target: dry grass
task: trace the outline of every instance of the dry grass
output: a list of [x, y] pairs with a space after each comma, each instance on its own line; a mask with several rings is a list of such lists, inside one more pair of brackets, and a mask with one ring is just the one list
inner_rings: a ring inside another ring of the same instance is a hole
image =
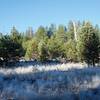
[[65, 99], [75, 100], [75, 98], [82, 100], [90, 100], [89, 98], [95, 98], [99, 98], [98, 100], [100, 99], [100, 90], [99, 91], [100, 85], [100, 69], [96, 67], [94, 68], [87, 68], [87, 66], [83, 64], [79, 64], [70, 63], [66, 64], [48, 65], [44, 65], [38, 66], [40, 65], [24, 67], [12, 68], [7, 69], [5, 68], [1, 68], [0, 71], [0, 100], [7, 100], [13, 98], [11, 99], [20, 100], [40, 100], [44, 99], [49, 100], [67, 100]]

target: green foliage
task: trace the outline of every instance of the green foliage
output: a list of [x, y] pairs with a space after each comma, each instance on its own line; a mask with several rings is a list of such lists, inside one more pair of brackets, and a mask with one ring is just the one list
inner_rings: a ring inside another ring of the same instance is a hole
[[69, 40], [69, 41], [65, 43], [64, 47], [65, 51], [65, 55], [67, 59], [67, 60], [75, 62], [77, 61], [77, 55], [76, 42], [73, 40]]
[[70, 39], [74, 39], [74, 29], [72, 21], [69, 21], [68, 26], [67, 37], [70, 41]]
[[26, 52], [25, 55], [26, 60], [27, 59], [32, 59], [30, 58], [35, 59], [39, 58], [38, 57], [38, 44], [36, 40], [34, 39], [30, 39], [32, 40], [29, 40], [23, 43], [23, 47]]
[[63, 52], [62, 51], [63, 48], [60, 47], [62, 47], [61, 43], [57, 38], [56, 40], [55, 36], [52, 36], [48, 41], [47, 45], [48, 49], [49, 60], [50, 59], [55, 59], [62, 56]]
[[47, 33], [44, 27], [40, 26], [37, 31], [35, 35], [36, 40], [39, 42], [42, 40], [44, 40], [48, 38]]
[[0, 38], [0, 58], [2, 58], [2, 61], [6, 63], [10, 61], [15, 61], [19, 59], [22, 55], [21, 51], [23, 50], [21, 45], [18, 43], [14, 41], [8, 36], [2, 36], [4, 37]]
[[48, 27], [44, 28], [43, 26], [40, 26], [34, 34], [32, 29], [30, 26], [28, 29], [25, 33], [19, 33], [19, 32], [14, 26], [12, 29], [10, 34], [6, 36], [1, 33], [0, 34], [0, 61], [8, 62], [12, 60], [18, 60], [22, 57], [24, 57], [29, 60], [31, 59], [35, 59], [41, 61], [51, 60], [55, 59], [60, 60], [64, 58], [65, 59], [68, 61], [72, 61], [74, 62], [78, 61], [81, 62], [85, 62], [89, 64], [94, 65], [99, 62], [100, 54], [100, 32], [99, 26], [96, 25], [94, 28], [89, 22], [87, 24], [84, 20], [83, 23], [70, 21], [67, 28], [65, 27], [67, 26], [60, 25], [57, 27], [53, 24], [52, 24]]
[[78, 48], [79, 58], [81, 58], [81, 60], [85, 61], [85, 62], [94, 66], [96, 65], [94, 64], [99, 62], [99, 39], [97, 34], [95, 30], [92, 25], [88, 22], [86, 23], [85, 24], [82, 28], [80, 34], [77, 46]]
[[45, 41], [41, 40], [38, 45], [38, 55], [39, 53], [38, 59], [43, 62], [44, 61], [48, 60], [47, 59], [47, 49]]
[[59, 25], [58, 29], [56, 33], [56, 38], [59, 42], [59, 39], [61, 43], [63, 43], [67, 41], [67, 40], [66, 27], [62, 26], [64, 25]]
[[11, 36], [10, 36], [13, 41], [21, 44], [22, 40], [21, 42], [21, 35], [14, 26], [11, 30]]

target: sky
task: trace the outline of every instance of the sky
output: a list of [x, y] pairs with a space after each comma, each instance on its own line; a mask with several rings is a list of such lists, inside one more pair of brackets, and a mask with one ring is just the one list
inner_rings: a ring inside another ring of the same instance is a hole
[[20, 32], [27, 31], [25, 30], [29, 27], [32, 27], [34, 31], [41, 25], [45, 26], [49, 26], [51, 24], [55, 24], [57, 25], [62, 24], [67, 26], [68, 22], [68, 21], [73, 20], [77, 21], [78, 20], [82, 21], [85, 20], [91, 21], [94, 25], [96, 24], [100, 24], [100, 0], [0, 0], [0, 32], [7, 33], [9, 33], [12, 27], [15, 26]]

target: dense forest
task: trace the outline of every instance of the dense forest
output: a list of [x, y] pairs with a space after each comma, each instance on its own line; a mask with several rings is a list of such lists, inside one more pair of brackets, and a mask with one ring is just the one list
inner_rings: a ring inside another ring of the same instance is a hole
[[88, 64], [88, 65], [92, 65], [94, 66], [99, 63], [100, 53], [100, 30], [98, 26], [98, 25], [93, 26], [90, 22], [86, 21], [81, 22], [79, 21], [75, 22], [71, 21], [70, 20], [67, 26], [61, 25], [60, 24], [57, 28], [55, 24], [51, 24], [49, 27], [45, 27], [41, 26], [34, 32], [32, 28], [27, 29], [26, 32], [20, 33], [14, 26], [11, 30], [10, 34], [3, 35], [5, 34], [1, 32], [0, 37], [0, 63], [1, 65], [6, 64], [9, 62], [13, 62], [18, 61], [23, 58], [27, 60], [31, 60], [32, 59], [37, 60], [42, 62], [50, 60], [55, 60], [63, 62], [84, 62]]

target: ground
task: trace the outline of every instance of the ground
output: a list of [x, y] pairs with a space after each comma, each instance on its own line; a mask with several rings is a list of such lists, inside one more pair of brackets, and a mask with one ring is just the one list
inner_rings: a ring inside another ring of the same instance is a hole
[[84, 64], [75, 63], [59, 64], [54, 63], [48, 64], [38, 64], [30, 63], [32, 64], [27, 63], [27, 64], [23, 62], [23, 64], [18, 67], [10, 68], [1, 68], [0, 71], [0, 100], [96, 100], [100, 100], [100, 68], [98, 67], [88, 67]]

